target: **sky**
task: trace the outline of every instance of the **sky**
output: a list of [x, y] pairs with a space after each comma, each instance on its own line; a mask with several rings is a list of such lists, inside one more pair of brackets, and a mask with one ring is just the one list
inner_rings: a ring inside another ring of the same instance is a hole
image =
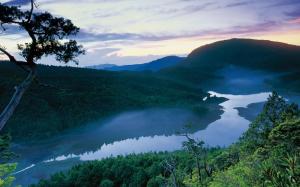
[[[79, 58], [79, 66], [85, 66], [110, 63], [119, 65], [143, 63], [162, 57], [170, 55], [186, 56], [194, 49], [206, 44], [221, 40], [233, 38], [242, 38], [263, 39], [283, 42], [296, 45], [300, 45], [300, 0], [37, 0], [38, 7], [38, 11], [48, 11], [57, 16], [62, 16], [72, 20], [74, 24], [81, 28], [80, 32], [77, 37], [77, 41], [85, 47], [87, 54]], [[25, 34], [14, 28], [10, 28], [5, 32], [0, 32], [0, 45], [5, 46], [12, 52], [17, 54], [17, 43], [23, 43], [30, 40]], [[28, 8], [28, 0], [0, 0], [1, 3], [6, 3], [9, 5], [20, 5], [24, 9]], [[40, 62], [53, 65], [59, 65], [53, 58], [46, 58]]]

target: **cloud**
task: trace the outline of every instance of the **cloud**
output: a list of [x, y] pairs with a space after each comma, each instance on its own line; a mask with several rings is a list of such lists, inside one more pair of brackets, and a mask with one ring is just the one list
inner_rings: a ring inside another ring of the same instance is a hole
[[32, 0], [10, 0], [12, 1], [8, 1], [4, 3], [5, 5], [14, 6], [20, 5], [20, 6], [29, 4], [31, 1]]
[[273, 21], [267, 21], [265, 22], [251, 25], [239, 26], [235, 26], [231, 27], [228, 29], [219, 29], [203, 30], [195, 31], [187, 33], [186, 32], [174, 34], [150, 34], [144, 33], [146, 34], [124, 33], [102, 33], [98, 34], [94, 33], [90, 33], [86, 31], [82, 30], [79, 34], [78, 37], [80, 40], [89, 42], [92, 41], [115, 41], [113, 40], [122, 41], [158, 41], [174, 39], [179, 38], [191, 37], [205, 35], [211, 34], [210, 35], [216, 34], [214, 35], [223, 34], [240, 34], [258, 32], [262, 32], [266, 31], [271, 30], [279, 24]]
[[94, 33], [90, 33], [83, 30], [78, 34], [78, 38], [80, 38], [80, 40], [87, 41], [96, 41], [94, 40], [101, 41], [105, 41], [124, 40], [159, 40], [162, 38], [157, 36], [146, 35], [131, 33], [98, 33], [100, 34]]
[[293, 24], [300, 24], [300, 17], [298, 18], [296, 18], [288, 21], [288, 23]]
[[[160, 56], [172, 54], [186, 54], [195, 47], [211, 42], [232, 37], [243, 37], [264, 36], [270, 33], [267, 38], [277, 40], [279, 34], [274, 35], [274, 32], [286, 32], [299, 30], [298, 18], [300, 17], [299, 0], [243, 0], [239, 1], [235, 0], [155, 0], [151, 1], [137, 0], [37, 0], [39, 7], [39, 11], [49, 11], [55, 15], [65, 17], [72, 20], [74, 24], [81, 28], [80, 33], [75, 38], [88, 49], [88, 53], [82, 60], [86, 63], [110, 63], [110, 60], [119, 63], [125, 63], [137, 62], [132, 59], [124, 58], [128, 56], [139, 56], [139, 60], [143, 56]], [[1, 38], [1, 42], [6, 42], [6, 45], [14, 46], [18, 43], [23, 42], [26, 36], [18, 27], [13, 27], [9, 26], [6, 33], [0, 33]], [[9, 4], [26, 5], [30, 0], [14, 0], [8, 1], [0, 0]], [[281, 41], [292, 41], [287, 37], [291, 35], [285, 34], [286, 37], [281, 37]], [[295, 38], [294, 35], [289, 38]]]
[[292, 11], [287, 12], [284, 14], [290, 17], [296, 18], [300, 17], [300, 7], [297, 8]]
[[232, 7], [242, 6], [247, 5], [250, 3], [246, 1], [243, 2], [238, 2], [227, 4], [225, 7], [229, 8]]
[[272, 0], [274, 1], [270, 1], [272, 2], [271, 6], [284, 6], [295, 5], [299, 5], [300, 3], [300, 1], [298, 0]]
[[[3, 24], [1, 28], [0, 26], [0, 36], [7, 35], [21, 34], [25, 33], [19, 26], [15, 25], [7, 24]], [[2, 29], [4, 28], [5, 30]]]

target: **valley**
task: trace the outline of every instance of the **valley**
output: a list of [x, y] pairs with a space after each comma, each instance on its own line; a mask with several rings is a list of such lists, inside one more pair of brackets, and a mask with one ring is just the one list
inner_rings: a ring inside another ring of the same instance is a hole
[[300, 0], [241, 1], [231, 0], [218, 1], [206, 0], [166, 0], [162, 1], [114, 0], [65, 1], [51, 0], [0, 0], [0, 187], [234, 187], [299, 187], [300, 179]]
[[[26, 158], [19, 161], [19, 170], [16, 175], [17, 179], [16, 184], [28, 185], [37, 182], [41, 179], [61, 170], [63, 168], [68, 168], [84, 161], [94, 160], [98, 160], [112, 156], [144, 153], [151, 152], [159, 152], [180, 150], [185, 137], [176, 135], [176, 132], [183, 132], [186, 124], [191, 124], [190, 128], [187, 132], [191, 133], [193, 137], [203, 140], [210, 146], [228, 146], [236, 141], [247, 129], [250, 122], [239, 116], [236, 107], [246, 108], [250, 103], [258, 103], [266, 100], [270, 93], [264, 93], [248, 95], [235, 95], [219, 94], [211, 91], [210, 95], [229, 99], [221, 104], [224, 111], [219, 120], [213, 120], [210, 116], [198, 116], [186, 110], [174, 109], [154, 109], [122, 113], [104, 121], [91, 124], [83, 129], [76, 129], [70, 132], [63, 134], [56, 138], [42, 141], [37, 141], [32, 144], [15, 144], [13, 150]], [[206, 121], [211, 118], [210, 122]], [[58, 163], [60, 167], [57, 167]]]
[[[45, 138], [60, 134], [64, 130], [70, 129], [79, 126], [128, 110], [132, 110], [155, 107], [186, 107], [197, 112], [201, 115], [207, 113], [216, 113], [215, 116], [218, 116], [219, 111], [218, 103], [222, 102], [223, 98], [212, 98], [205, 102], [201, 99], [209, 95], [200, 89], [189, 86], [179, 82], [170, 80], [149, 74], [124, 72], [113, 72], [93, 70], [79, 68], [61, 67], [41, 66], [39, 69], [39, 81], [49, 86], [40, 85], [36, 83], [31, 87], [14, 116], [9, 122], [4, 131], [11, 134], [15, 140], [30, 139], [36, 140]], [[14, 65], [5, 63], [0, 64], [1, 77], [0, 90], [0, 103], [1, 109], [6, 104], [14, 87], [23, 75], [21, 70], [15, 69]]]
[[[298, 84], [298, 77], [292, 80], [287, 78], [293, 73], [292, 69], [281, 72], [274, 69], [270, 70], [259, 67], [251, 67], [238, 64], [217, 65], [215, 71], [205, 71], [201, 64], [189, 64], [189, 56], [185, 61], [157, 72], [133, 72], [123, 71], [119, 72], [66, 67], [39, 66], [39, 80], [52, 86], [46, 87], [37, 84], [32, 86], [16, 113], [5, 130], [13, 136], [12, 150], [20, 157], [13, 160], [19, 164], [14, 174], [16, 178], [15, 184], [20, 184], [26, 186], [48, 178], [56, 172], [65, 171], [79, 164], [83, 164], [87, 161], [100, 160], [134, 154], [157, 153], [182, 151], [182, 144], [186, 138], [177, 133], [188, 133], [197, 140], [203, 140], [208, 147], [219, 147], [223, 149], [232, 146], [248, 129], [250, 124], [263, 109], [263, 105], [274, 90], [278, 91], [288, 102], [300, 103], [299, 91], [288, 86]], [[0, 69], [5, 76], [1, 76], [1, 103], [4, 104], [9, 95], [7, 91], [23, 74], [4, 61]], [[200, 77], [199, 85], [195, 83]], [[30, 106], [34, 102], [34, 107]], [[185, 125], [189, 125], [188, 130]]]

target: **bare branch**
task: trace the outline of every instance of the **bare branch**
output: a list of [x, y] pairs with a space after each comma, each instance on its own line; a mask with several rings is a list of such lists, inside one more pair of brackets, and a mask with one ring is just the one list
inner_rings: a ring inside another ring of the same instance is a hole
[[14, 94], [9, 103], [5, 108], [3, 112], [0, 115], [0, 132], [13, 114], [21, 99], [25, 92], [29, 87], [35, 76], [35, 72], [33, 69], [27, 76], [25, 80], [19, 85], [15, 87], [15, 91]]
[[16, 21], [10, 20], [12, 21], [6, 22], [2, 21], [0, 22], [2, 30], [3, 28], [5, 32], [6, 28], [3, 27], [4, 24], [16, 24], [20, 26], [23, 26], [21, 25], [25, 22]]
[[31, 20], [34, 8], [35, 7], [36, 7], [34, 0], [31, 0], [31, 7], [29, 15], [27, 21], [28, 24]]
[[10, 62], [14, 63], [16, 65], [22, 69], [27, 72], [30, 72], [30, 69], [28, 67], [28, 63], [23, 61], [17, 61], [14, 56], [9, 53], [5, 48], [0, 46], [0, 51], [9, 58]]
[[2, 21], [0, 24], [0, 26], [4, 32], [5, 30], [6, 32], [6, 28], [4, 27]]
[[0, 51], [8, 57], [11, 62], [17, 62], [17, 61], [13, 55], [12, 55], [8, 52], [7, 52], [5, 48], [0, 45]]

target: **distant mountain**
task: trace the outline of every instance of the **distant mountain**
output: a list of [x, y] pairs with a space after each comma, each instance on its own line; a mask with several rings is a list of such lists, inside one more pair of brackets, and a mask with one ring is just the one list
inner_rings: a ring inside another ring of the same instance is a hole
[[89, 66], [86, 68], [94, 69], [105, 70], [110, 68], [117, 67], [117, 65], [113, 64], [102, 64], [98, 65]]
[[300, 71], [300, 46], [291, 45], [282, 43], [263, 40], [239, 39], [229, 39], [231, 40], [220, 41], [197, 48], [181, 63], [173, 67], [167, 68], [161, 71], [165, 75], [179, 79], [185, 80], [199, 84], [200, 82], [204, 82], [212, 78], [218, 78], [218, 73], [217, 72], [227, 67], [232, 66], [254, 70], [277, 73], [288, 73]]
[[175, 56], [169, 56], [162, 58], [148, 63], [129, 65], [119, 66], [112, 64], [105, 64], [101, 65], [89, 66], [88, 68], [105, 70], [114, 71], [158, 71], [164, 68], [171, 67], [177, 64], [185, 59], [186, 58]]

